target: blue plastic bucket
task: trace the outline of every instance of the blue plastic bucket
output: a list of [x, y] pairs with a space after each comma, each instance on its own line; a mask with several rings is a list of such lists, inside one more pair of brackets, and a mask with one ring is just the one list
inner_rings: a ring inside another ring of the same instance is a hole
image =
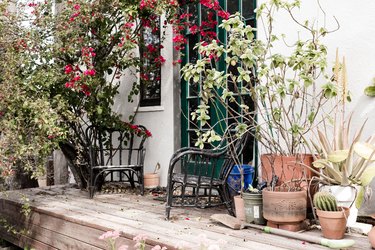
[[227, 180], [227, 183], [229, 187], [229, 191], [232, 196], [233, 196], [239, 193], [241, 188], [241, 178], [240, 169], [241, 167], [243, 168], [244, 180], [244, 184], [243, 188], [246, 189], [250, 185], [252, 185], [254, 172], [254, 167], [250, 165], [243, 165], [239, 166], [235, 164]]

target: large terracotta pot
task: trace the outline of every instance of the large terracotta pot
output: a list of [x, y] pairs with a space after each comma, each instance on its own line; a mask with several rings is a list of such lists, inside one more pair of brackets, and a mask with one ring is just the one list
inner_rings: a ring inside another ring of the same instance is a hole
[[328, 211], [316, 210], [318, 216], [322, 231], [323, 237], [330, 239], [340, 239], [344, 238], [344, 236], [346, 229], [347, 218], [348, 218], [350, 213], [350, 209], [346, 207], [338, 207], [342, 209], [343, 210], [334, 212]]
[[273, 170], [275, 175], [279, 177], [278, 183], [275, 185], [279, 186], [287, 182], [295, 180], [303, 181], [306, 176], [307, 181], [313, 177], [317, 175], [310, 170], [302, 165], [312, 166], [313, 158], [312, 154], [301, 154], [294, 156], [287, 156], [271, 154], [262, 154], [261, 157], [262, 175], [262, 179], [267, 181], [268, 183], [272, 180]]
[[294, 223], [298, 223], [306, 219], [307, 197], [307, 190], [297, 191], [271, 191], [264, 189], [262, 193], [263, 193], [263, 214], [264, 218], [276, 224]]

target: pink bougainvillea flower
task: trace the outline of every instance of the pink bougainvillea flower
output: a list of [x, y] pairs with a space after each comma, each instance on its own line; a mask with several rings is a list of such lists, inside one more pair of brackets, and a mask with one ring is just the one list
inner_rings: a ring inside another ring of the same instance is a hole
[[82, 84], [84, 85], [81, 85], [81, 89], [83, 93], [87, 96], [90, 96], [91, 94], [90, 89], [86, 84]]
[[230, 15], [229, 12], [223, 11], [224, 10], [220, 10], [217, 12], [218, 16], [219, 16], [226, 20], [228, 19]]
[[84, 75], [94, 76], [96, 73], [95, 69], [91, 69], [84, 71]]
[[148, 52], [153, 53], [157, 51], [156, 47], [151, 44], [148, 44], [147, 47]]
[[65, 73], [66, 74], [68, 74], [72, 72], [73, 71], [73, 67], [71, 65], [67, 65], [64, 67]]
[[199, 30], [199, 27], [196, 25], [194, 25], [189, 28], [189, 29], [192, 34], [196, 34]]
[[130, 127], [131, 129], [136, 130], [138, 129], [138, 126], [136, 125], [131, 124]]
[[173, 37], [173, 42], [176, 43], [186, 43], [186, 39], [183, 35], [179, 34], [180, 35], [175, 35], [177, 36]]
[[74, 88], [75, 85], [74, 82], [66, 82], [65, 85], [66, 88]]
[[75, 4], [74, 7], [75, 10], [80, 10], [80, 6], [81, 7], [79, 4]]
[[79, 75], [76, 76], [71, 80], [75, 82], [77, 81], [80, 81], [81, 80], [81, 76]]
[[147, 137], [151, 137], [152, 135], [152, 133], [148, 130], [146, 130], [145, 133]]
[[73, 13], [72, 16], [74, 18], [79, 16], [80, 14], [80, 12], [75, 12], [77, 13]]
[[164, 57], [160, 55], [161, 56], [159, 56], [156, 58], [154, 60], [155, 63], [159, 63], [162, 64], [166, 61]]

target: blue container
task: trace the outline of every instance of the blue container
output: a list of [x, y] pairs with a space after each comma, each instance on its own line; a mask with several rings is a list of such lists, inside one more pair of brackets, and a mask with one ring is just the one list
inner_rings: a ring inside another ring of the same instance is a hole
[[[241, 181], [240, 166], [236, 165], [235, 164], [227, 180], [228, 185], [229, 187], [229, 191], [232, 196], [236, 195], [240, 192], [241, 186]], [[253, 181], [254, 171], [254, 167], [250, 165], [240, 165], [243, 169], [244, 177], [244, 189], [247, 189], [249, 185], [252, 185]]]

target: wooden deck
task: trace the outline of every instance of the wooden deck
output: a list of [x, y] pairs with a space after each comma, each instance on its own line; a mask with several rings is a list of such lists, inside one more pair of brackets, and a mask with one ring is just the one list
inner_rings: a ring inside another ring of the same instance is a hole
[[[88, 193], [74, 188], [61, 186], [38, 188], [19, 191], [13, 191], [0, 194], [0, 216], [5, 218], [19, 229], [25, 229], [29, 232], [21, 235], [14, 235], [1, 228], [0, 237], [21, 247], [32, 247], [39, 250], [50, 249], [107, 249], [107, 243], [97, 238], [103, 233], [110, 230], [121, 230], [121, 237], [117, 239], [117, 246], [124, 244], [129, 245], [131, 250], [134, 245], [133, 237], [140, 234], [147, 234], [147, 250], [156, 245], [165, 246], [169, 249], [175, 249], [176, 245], [182, 242], [186, 245], [194, 246], [190, 249], [199, 249], [197, 245], [204, 234], [210, 241], [217, 243], [220, 239], [227, 242], [220, 249], [265, 249], [269, 250], [276, 249], [328, 249], [318, 245], [264, 233], [254, 229], [234, 230], [230, 229], [209, 220], [210, 215], [214, 213], [225, 213], [224, 209], [182, 209], [172, 208], [172, 218], [169, 222], [164, 220], [164, 202], [154, 200], [152, 195], [141, 196], [129, 194], [100, 194], [95, 196], [93, 200], [88, 199]], [[352, 234], [345, 237], [356, 239], [356, 245], [349, 249], [371, 249], [366, 237]], [[22, 194], [29, 198], [32, 212], [28, 217], [21, 216], [19, 212], [22, 205]], [[310, 231], [305, 233], [320, 236], [320, 231]]]

